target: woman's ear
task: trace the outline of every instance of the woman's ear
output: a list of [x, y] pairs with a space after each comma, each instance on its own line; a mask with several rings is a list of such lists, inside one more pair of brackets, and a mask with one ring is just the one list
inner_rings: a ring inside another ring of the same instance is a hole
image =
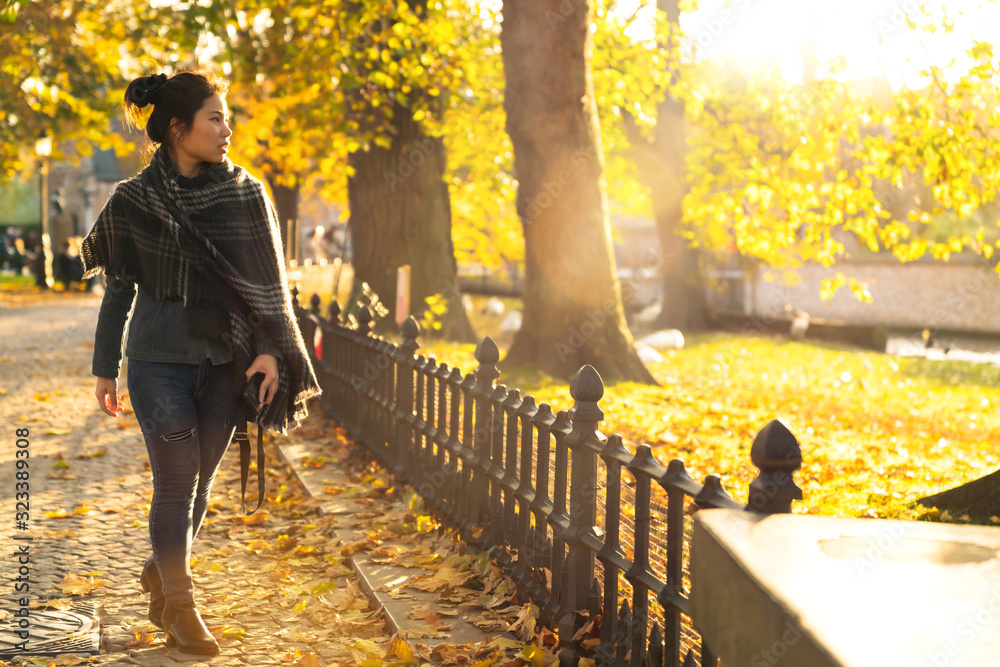
[[171, 118], [168, 131], [168, 135], [174, 140], [179, 139], [183, 133], [183, 127], [181, 122], [179, 118], [173, 117], [175, 118]]

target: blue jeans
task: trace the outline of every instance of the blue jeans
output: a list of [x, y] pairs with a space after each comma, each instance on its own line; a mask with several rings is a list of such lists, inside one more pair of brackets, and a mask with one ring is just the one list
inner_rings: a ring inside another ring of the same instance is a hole
[[203, 521], [213, 480], [222, 459], [234, 435], [241, 408], [241, 396], [230, 392], [233, 362], [213, 366], [207, 358], [199, 364], [150, 362], [132, 359], [128, 361], [127, 381], [132, 405], [143, 434], [152, 471], [154, 491], [149, 516], [150, 536], [154, 559], [162, 580], [164, 597], [175, 606], [193, 602], [193, 586], [190, 568], [191, 545]]

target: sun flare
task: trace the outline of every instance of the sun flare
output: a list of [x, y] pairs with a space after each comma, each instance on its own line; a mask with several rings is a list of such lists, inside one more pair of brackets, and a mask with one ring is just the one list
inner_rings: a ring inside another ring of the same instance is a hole
[[[946, 6], [909, 0], [844, 0], [834, 3], [823, 0], [701, 0], [694, 11], [681, 13], [681, 24], [697, 59], [728, 60], [747, 71], [777, 67], [788, 81], [802, 81], [812, 61], [819, 77], [837, 71], [837, 76], [857, 80], [885, 77], [893, 88], [922, 86], [921, 71], [931, 64], [959, 74], [971, 63], [965, 52], [977, 40], [991, 41], [1000, 30], [1000, 7], [992, 0], [973, 0]], [[629, 35], [640, 40], [649, 29], [652, 4], [637, 12], [640, 17], [629, 30]], [[919, 26], [933, 23], [939, 25], [947, 18], [952, 27], [932, 32], [910, 28], [908, 20]], [[619, 16], [631, 16], [639, 5], [638, 0], [616, 3]]]

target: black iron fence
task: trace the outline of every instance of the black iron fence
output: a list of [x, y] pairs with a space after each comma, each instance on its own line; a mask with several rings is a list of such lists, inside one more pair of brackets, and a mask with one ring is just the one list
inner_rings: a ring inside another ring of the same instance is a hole
[[[474, 353], [479, 366], [468, 375], [430, 357], [416, 356], [418, 328], [412, 317], [402, 325], [399, 345], [371, 335], [372, 313], [363, 308], [352, 328], [339, 323], [340, 307], [333, 301], [324, 319], [315, 294], [309, 310], [300, 307], [296, 288], [293, 303], [306, 342], [323, 335], [312, 360], [323, 389], [322, 404], [354, 440], [365, 445], [379, 462], [416, 490], [436, 515], [458, 529], [464, 540], [491, 552], [517, 584], [519, 600], [529, 598], [539, 607], [541, 623], [557, 630], [566, 648], [560, 656], [565, 665], [587, 656], [599, 665], [716, 666], [716, 657], [694, 630], [698, 619], [689, 619], [685, 579], [690, 507], [745, 509], [727, 494], [716, 474], [695, 483], [679, 458], [662, 467], [646, 444], [637, 446], [633, 455], [618, 436], [601, 434], [603, 382], [592, 366], [583, 366], [571, 381], [572, 409], [557, 412], [512, 388], [497, 384], [499, 352], [491, 338], [484, 338]], [[799, 443], [781, 422], [771, 421], [757, 434], [751, 449], [751, 461], [760, 471], [749, 487], [747, 510], [765, 513], [791, 512], [791, 501], [803, 497], [791, 474], [802, 465]]]

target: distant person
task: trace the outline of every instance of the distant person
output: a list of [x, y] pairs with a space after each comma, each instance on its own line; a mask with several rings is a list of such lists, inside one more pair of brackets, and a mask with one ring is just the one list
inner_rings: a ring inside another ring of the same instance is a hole
[[68, 288], [70, 282], [81, 282], [83, 275], [83, 265], [78, 253], [74, 253], [73, 248], [73, 244], [68, 240], [63, 243], [63, 247], [57, 259], [57, 271], [62, 280], [66, 282]]
[[9, 234], [5, 234], [0, 245], [0, 264], [4, 270], [16, 275], [21, 273], [25, 262], [23, 240], [15, 237]]
[[45, 254], [41, 243], [39, 241], [33, 248], [31, 260], [31, 270], [35, 277], [35, 286], [44, 289], [49, 288], [46, 281], [45, 264]]
[[60, 278], [65, 284], [68, 291], [72, 283], [86, 283], [87, 290], [93, 290], [95, 286], [100, 284], [100, 279], [96, 274], [85, 280], [84, 275], [84, 267], [79, 248], [82, 239], [78, 237], [72, 237], [65, 242], [59, 255], [56, 259], [56, 269]]
[[339, 226], [331, 226], [325, 233], [324, 237], [326, 244], [328, 258], [340, 258], [346, 260], [345, 253], [343, 228]]
[[232, 136], [224, 82], [210, 73], [181, 72], [136, 78], [123, 95], [126, 118], [137, 126], [143, 119], [143, 108], [153, 106], [144, 129], [156, 148], [149, 165], [138, 176], [118, 184], [81, 247], [86, 278], [104, 270], [108, 280], [95, 335], [93, 374], [97, 377], [95, 394], [101, 410], [114, 417], [123, 409], [117, 386], [124, 328], [132, 310], [128, 341], [128, 387], [151, 465], [154, 491], [148, 519], [152, 551], [143, 568], [139, 583], [150, 593], [149, 620], [166, 631], [167, 643], [189, 653], [216, 655], [220, 648], [196, 610], [190, 566], [191, 548], [205, 517], [212, 484], [224, 454], [238, 430], [244, 447], [247, 418], [256, 420], [260, 437], [265, 429], [282, 431], [297, 427], [307, 414], [306, 400], [321, 393], [294, 316], [283, 264], [272, 239], [279, 238], [277, 216], [262, 183], [226, 157]]
[[12, 245], [8, 259], [11, 268], [16, 274], [27, 275], [30, 271], [31, 258], [27, 252], [25, 245], [24, 238], [17, 237], [12, 240]]
[[322, 226], [317, 226], [314, 230], [309, 242], [310, 248], [312, 252], [314, 260], [317, 263], [327, 259], [328, 246], [324, 236], [325, 228]]

